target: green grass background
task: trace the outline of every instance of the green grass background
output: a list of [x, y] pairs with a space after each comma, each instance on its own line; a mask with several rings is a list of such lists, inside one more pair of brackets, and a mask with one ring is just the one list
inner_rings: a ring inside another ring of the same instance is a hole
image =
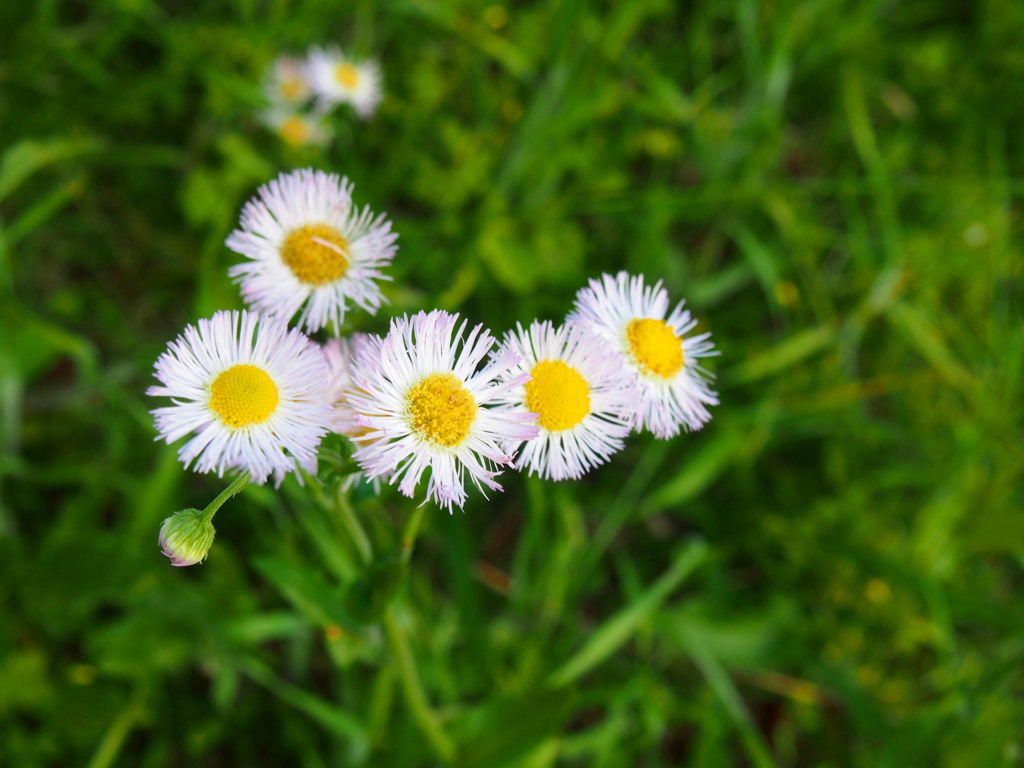
[[[41, 1], [0, 5], [0, 759], [2, 766], [546, 766], [988, 766], [1024, 764], [1024, 693], [1021, 202], [1024, 191], [1024, 4], [1009, 1], [540, 1], [514, 6], [473, 2]], [[665, 281], [714, 334], [721, 405], [704, 431], [663, 442], [637, 436], [613, 462], [577, 483], [548, 484], [507, 475], [505, 492], [450, 516], [429, 507], [407, 572], [396, 553], [415, 501], [360, 491], [351, 505], [368, 538], [353, 540], [332, 488], [249, 488], [218, 514], [218, 540], [205, 566], [173, 570], [155, 545], [159, 524], [173, 509], [205, 505], [224, 484], [184, 471], [155, 436], [144, 393], [157, 354], [190, 321], [241, 303], [225, 272], [236, 257], [222, 245], [245, 199], [279, 171], [308, 165], [348, 174], [359, 200], [388, 213], [401, 237], [385, 312], [354, 316], [354, 327], [382, 331], [390, 314], [442, 306], [502, 332], [518, 321], [562, 317], [587, 278], [623, 268]], [[333, 41], [381, 59], [387, 97], [371, 123], [336, 114], [337, 139], [327, 152], [288, 150], [255, 122], [259, 75], [278, 52]]]

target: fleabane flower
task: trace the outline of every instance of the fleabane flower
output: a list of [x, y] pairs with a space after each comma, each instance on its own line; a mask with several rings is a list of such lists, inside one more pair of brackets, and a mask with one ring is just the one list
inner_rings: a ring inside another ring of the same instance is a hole
[[430, 470], [426, 496], [450, 512], [453, 504], [461, 508], [466, 501], [465, 474], [484, 493], [485, 489], [502, 490], [494, 478], [500, 473], [496, 467], [511, 464], [514, 457], [502, 445], [535, 437], [538, 432], [533, 413], [493, 408], [509, 391], [525, 383], [530, 374], [507, 375], [520, 358], [511, 348], [490, 357], [483, 369], [477, 370], [496, 340], [478, 324], [465, 337], [466, 321], [459, 322], [459, 316], [438, 310], [393, 319], [387, 336], [374, 340], [355, 357], [351, 371], [352, 385], [345, 393], [366, 433], [352, 439], [361, 446], [354, 457], [370, 478], [386, 476], [405, 496], [412, 496], [425, 471]]
[[231, 267], [228, 273], [240, 283], [242, 296], [255, 310], [287, 320], [299, 314], [298, 323], [312, 333], [332, 322], [336, 329], [341, 327], [349, 301], [373, 314], [384, 300], [376, 281], [389, 279], [380, 270], [390, 264], [397, 249], [397, 237], [383, 214], [375, 217], [367, 206], [360, 211], [352, 202], [352, 186], [348, 179], [309, 168], [284, 174], [258, 189], [257, 195], [243, 206], [239, 227], [228, 236], [226, 245], [249, 260]]
[[359, 116], [365, 119], [373, 114], [382, 97], [380, 69], [373, 60], [359, 61], [347, 56], [336, 45], [326, 48], [313, 48], [309, 53], [308, 64], [311, 80], [320, 110], [328, 110], [340, 103], [351, 104]]
[[356, 413], [344, 391], [352, 385], [351, 370], [356, 356], [365, 348], [373, 346], [372, 336], [362, 333], [355, 333], [348, 337], [330, 339], [322, 346], [328, 365], [328, 377], [326, 381], [327, 398], [332, 407], [331, 427], [332, 431], [350, 437], [361, 435], [366, 429], [358, 423]]
[[[328, 363], [327, 400], [332, 405], [331, 430], [356, 442], [355, 438], [367, 435], [369, 428], [359, 423], [356, 411], [349, 402], [346, 390], [352, 386], [351, 370], [355, 358], [362, 354], [374, 354], [373, 351], [380, 342], [380, 337], [362, 333], [354, 333], [347, 337], [330, 339], [322, 347]], [[367, 477], [361, 469], [346, 475], [342, 488], [346, 490], [353, 487]], [[368, 481], [376, 493], [380, 492], [381, 476]]]
[[310, 116], [286, 107], [274, 106], [260, 114], [260, 119], [266, 127], [275, 133], [286, 144], [297, 147], [308, 146], [323, 146], [329, 141], [332, 135], [322, 116]]
[[524, 373], [532, 377], [508, 392], [502, 400], [509, 407], [538, 414], [539, 436], [512, 447], [521, 449], [514, 466], [551, 480], [577, 478], [606, 461], [623, 447], [623, 441], [631, 429], [628, 418], [635, 392], [631, 377], [618, 356], [596, 332], [581, 324], [567, 324], [557, 328], [551, 323], [534, 321], [526, 331], [520, 326], [506, 334], [500, 350], [511, 350], [522, 359], [502, 377], [522, 379]]
[[314, 460], [320, 439], [328, 430], [331, 411], [323, 392], [327, 365], [322, 351], [298, 330], [290, 330], [284, 322], [245, 311], [222, 311], [187, 328], [156, 361], [155, 374], [161, 385], [149, 387], [146, 394], [172, 398], [173, 405], [152, 410], [160, 437], [170, 444], [190, 434], [195, 435], [177, 452], [181, 461], [202, 474], [213, 471], [222, 476], [226, 469], [236, 468], [248, 471], [255, 483], [264, 483], [272, 473], [280, 477]]
[[700, 358], [716, 355], [709, 333], [686, 336], [697, 324], [681, 302], [669, 313], [669, 296], [660, 281], [652, 286], [645, 286], [643, 276], [632, 276], [620, 271], [615, 277], [605, 274], [598, 280], [592, 280], [578, 294], [570, 320], [589, 324], [618, 350], [623, 363], [632, 373], [637, 390], [637, 401], [632, 420], [635, 430], [650, 429], [657, 437], [665, 438], [678, 434], [681, 428], [688, 431], [699, 429], [712, 417], [706, 406], [718, 404], [718, 396], [709, 387], [711, 375], [699, 365]]
[[306, 59], [288, 56], [279, 56], [270, 66], [264, 76], [262, 85], [264, 94], [271, 105], [288, 105], [294, 108], [300, 106], [312, 96], [312, 92]]

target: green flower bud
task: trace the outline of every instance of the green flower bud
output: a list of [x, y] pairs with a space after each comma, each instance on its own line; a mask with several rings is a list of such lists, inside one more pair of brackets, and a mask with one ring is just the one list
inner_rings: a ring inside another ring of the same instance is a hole
[[215, 531], [213, 524], [204, 511], [193, 509], [185, 509], [175, 513], [164, 521], [160, 529], [159, 542], [164, 554], [171, 559], [173, 566], [189, 566], [202, 562], [206, 557], [214, 541]]

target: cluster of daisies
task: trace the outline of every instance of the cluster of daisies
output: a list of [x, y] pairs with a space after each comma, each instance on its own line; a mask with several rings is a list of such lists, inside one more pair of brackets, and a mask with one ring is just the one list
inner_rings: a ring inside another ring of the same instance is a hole
[[[364, 477], [393, 484], [406, 496], [414, 497], [425, 479], [425, 496], [449, 511], [467, 501], [467, 479], [480, 491], [498, 490], [501, 468], [514, 467], [553, 481], [579, 477], [620, 451], [629, 432], [647, 430], [662, 438], [699, 428], [710, 419], [709, 406], [718, 403], [700, 359], [716, 353], [707, 333], [691, 335], [696, 323], [681, 302], [673, 308], [661, 283], [647, 285], [643, 276], [603, 275], [578, 292], [573, 309], [561, 325], [541, 320], [508, 332], [500, 341], [487, 330], [441, 309], [393, 318], [386, 335], [341, 334], [350, 304], [374, 314], [383, 302], [379, 284], [398, 247], [388, 220], [352, 203], [352, 185], [344, 178], [314, 170], [299, 170], [270, 181], [244, 208], [226, 245], [245, 259], [230, 269], [250, 310], [220, 312], [187, 328], [158, 359], [150, 395], [169, 398], [172, 404], [153, 410], [160, 436], [169, 443], [188, 437], [178, 454], [183, 463], [200, 472], [246, 471], [259, 484], [301, 470], [315, 473], [318, 446], [327, 432], [343, 434], [354, 443], [354, 459]], [[322, 346], [305, 334], [329, 336]]]
[[269, 104], [261, 115], [262, 122], [286, 143], [296, 146], [323, 145], [330, 140], [332, 133], [326, 116], [339, 105], [350, 105], [361, 118], [366, 119], [372, 115], [381, 99], [381, 79], [378, 65], [372, 60], [357, 60], [348, 56], [335, 46], [326, 48], [312, 47], [305, 58], [281, 56], [272, 63], [263, 79], [263, 91]]

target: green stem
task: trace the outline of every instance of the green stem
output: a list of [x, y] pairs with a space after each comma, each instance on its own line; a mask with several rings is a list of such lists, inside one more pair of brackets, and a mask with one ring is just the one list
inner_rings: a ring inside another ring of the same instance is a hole
[[238, 493], [247, 485], [251, 478], [250, 472], [243, 472], [203, 510], [202, 516], [203, 522], [210, 522], [221, 506], [230, 498]]
[[414, 545], [420, 529], [426, 508], [426, 504], [422, 504], [415, 508], [412, 514], [407, 521], [403, 531], [401, 543], [401, 558], [403, 563], [407, 564], [411, 558]]
[[434, 711], [430, 708], [417, 673], [414, 660], [405, 636], [395, 616], [393, 608], [389, 608], [385, 614], [383, 622], [388, 641], [390, 645], [407, 703], [414, 718], [439, 757], [446, 763], [451, 763], [455, 756], [455, 745], [443, 729]]
[[336, 495], [337, 502], [336, 506], [343, 524], [350, 536], [364, 564], [369, 564], [373, 557], [373, 548], [370, 540], [354, 512], [345, 492], [340, 490]]
[[143, 685], [138, 683], [126, 706], [115, 718], [108, 727], [89, 763], [87, 768], [108, 768], [115, 763], [129, 735], [143, 717], [145, 693]]
[[312, 492], [316, 501], [324, 510], [328, 510], [332, 509], [332, 505], [323, 491], [320, 481], [316, 476], [309, 473], [304, 469], [300, 467], [299, 471], [301, 472], [304, 481]]
[[381, 746], [386, 738], [395, 682], [393, 666], [388, 665], [380, 668], [374, 683], [368, 706], [367, 721], [372, 746]]

